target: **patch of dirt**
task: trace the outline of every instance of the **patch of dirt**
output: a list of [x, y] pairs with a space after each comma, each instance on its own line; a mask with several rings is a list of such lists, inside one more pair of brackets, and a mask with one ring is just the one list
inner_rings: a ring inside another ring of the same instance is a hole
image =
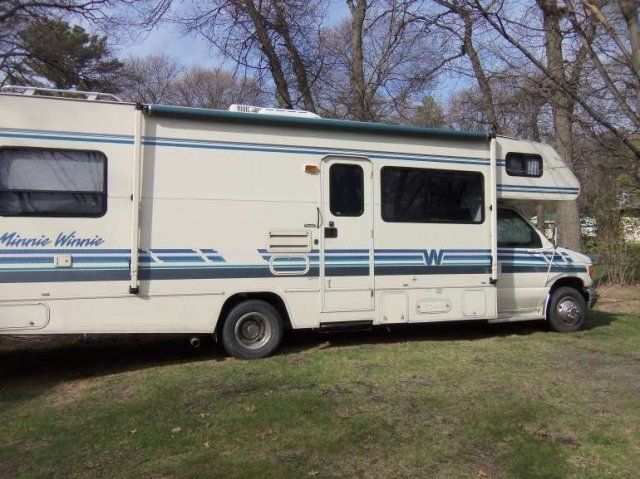
[[616, 314], [631, 314], [640, 315], [640, 285], [620, 286], [604, 285], [597, 288], [598, 296], [598, 301], [596, 308], [603, 311]]
[[14, 476], [16, 468], [15, 465], [7, 460], [0, 460], [0, 477], [7, 478], [15, 477]]
[[480, 458], [476, 461], [476, 465], [474, 468], [474, 476], [478, 478], [495, 479], [499, 479], [505, 477], [504, 471], [501, 465], [493, 458], [483, 453]]
[[[20, 443], [17, 447], [17, 451], [21, 454], [27, 454], [32, 452], [42, 446], [46, 446], [49, 442], [49, 438], [45, 438], [35, 439], [29, 439]], [[1, 465], [0, 467], [0, 471], [2, 471]], [[6, 475], [1, 477], [7, 477]]]
[[557, 440], [562, 444], [570, 449], [577, 449], [583, 445], [578, 441], [573, 438], [569, 437], [562, 437]]
[[60, 407], [68, 406], [81, 399], [84, 391], [94, 384], [94, 381], [90, 379], [77, 379], [57, 385], [53, 393], [55, 403]]

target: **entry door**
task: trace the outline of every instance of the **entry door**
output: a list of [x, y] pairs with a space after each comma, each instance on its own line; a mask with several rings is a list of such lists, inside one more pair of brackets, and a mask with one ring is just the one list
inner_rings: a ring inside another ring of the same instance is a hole
[[322, 162], [322, 239], [320, 255], [320, 277], [322, 285], [322, 311], [327, 312], [372, 310], [374, 306], [373, 290], [374, 285], [373, 211], [372, 163], [365, 159], [327, 157]]

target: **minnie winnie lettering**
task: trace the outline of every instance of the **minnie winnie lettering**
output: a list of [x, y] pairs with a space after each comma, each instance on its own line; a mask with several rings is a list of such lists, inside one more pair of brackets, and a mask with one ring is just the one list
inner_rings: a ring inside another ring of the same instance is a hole
[[64, 248], [93, 247], [101, 246], [105, 242], [103, 238], [97, 235], [90, 237], [86, 237], [78, 236], [76, 231], [71, 232], [61, 232], [53, 240], [51, 236], [43, 235], [32, 237], [22, 236], [16, 232], [5, 232], [0, 237], [0, 245], [7, 247], [45, 247], [52, 246]]

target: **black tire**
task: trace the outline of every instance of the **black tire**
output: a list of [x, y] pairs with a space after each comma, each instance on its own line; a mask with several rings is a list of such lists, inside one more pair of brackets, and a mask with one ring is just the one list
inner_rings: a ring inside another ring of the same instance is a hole
[[571, 287], [559, 287], [553, 294], [549, 305], [548, 316], [548, 322], [551, 328], [557, 332], [574, 332], [579, 330], [583, 327], [586, 320], [587, 308], [586, 301], [580, 292]]
[[283, 331], [283, 321], [277, 310], [270, 304], [261, 300], [246, 300], [234, 307], [227, 315], [222, 326], [220, 337], [224, 349], [231, 355], [241, 359], [257, 359], [267, 357], [275, 351], [281, 342]]

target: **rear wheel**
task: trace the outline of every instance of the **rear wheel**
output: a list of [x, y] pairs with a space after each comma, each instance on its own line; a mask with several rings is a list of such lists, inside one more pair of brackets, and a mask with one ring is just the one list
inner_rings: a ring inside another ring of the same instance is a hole
[[267, 302], [259, 300], [247, 300], [235, 306], [226, 317], [221, 332], [221, 341], [224, 348], [229, 354], [242, 359], [256, 359], [268, 356], [274, 352], [279, 345], [283, 334], [282, 318], [276, 309]]
[[549, 307], [548, 320], [552, 329], [558, 332], [573, 332], [579, 330], [585, 325], [587, 307], [585, 299], [576, 289], [569, 287], [560, 287], [553, 293]]

